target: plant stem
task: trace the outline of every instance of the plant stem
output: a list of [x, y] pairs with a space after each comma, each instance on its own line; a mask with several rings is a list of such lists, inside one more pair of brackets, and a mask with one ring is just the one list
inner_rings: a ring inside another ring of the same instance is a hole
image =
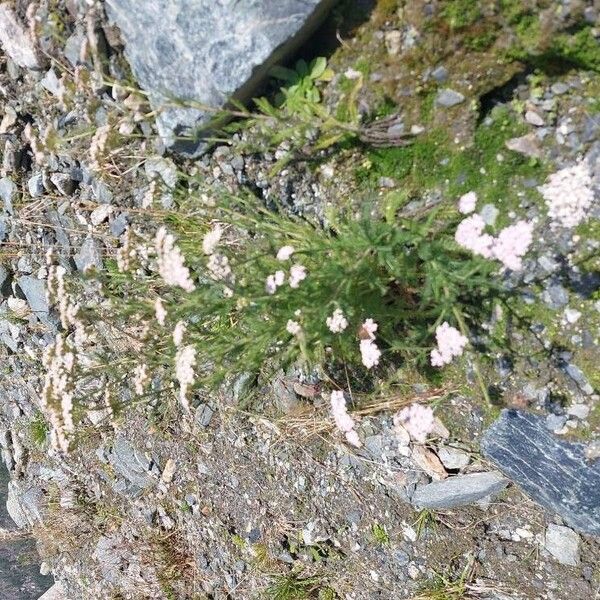
[[[477, 358], [474, 358], [473, 366], [477, 380], [484, 398], [488, 406], [492, 405], [487, 386], [483, 379]], [[459, 326], [459, 328], [463, 336], [469, 338], [469, 331], [462, 314], [458, 308], [454, 306], [452, 310]]]

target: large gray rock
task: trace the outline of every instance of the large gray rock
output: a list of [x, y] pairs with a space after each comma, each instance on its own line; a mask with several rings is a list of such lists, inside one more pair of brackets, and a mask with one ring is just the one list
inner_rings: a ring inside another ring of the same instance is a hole
[[484, 455], [517, 484], [533, 499], [546, 508], [558, 514], [575, 530], [600, 536], [600, 461], [589, 462], [586, 458], [584, 444], [561, 441], [547, 429], [544, 417], [514, 410], [504, 410], [499, 418], [487, 431], [482, 438], [481, 447]]
[[454, 476], [441, 481], [435, 481], [429, 484], [417, 487], [411, 499], [412, 505], [422, 508], [445, 509], [471, 504], [488, 497], [496, 494], [508, 485], [508, 480], [496, 471]]
[[576, 566], [580, 563], [579, 542], [579, 538], [578, 534], [568, 527], [561, 526], [551, 523], [548, 527], [545, 536], [544, 546], [548, 552], [562, 564], [572, 566]]
[[26, 275], [18, 278], [17, 283], [19, 287], [26, 299], [30, 309], [35, 314], [39, 321], [43, 323], [53, 330], [56, 326], [56, 322], [50, 314], [50, 307], [46, 293], [46, 282], [31, 275]]
[[154, 460], [138, 449], [124, 437], [119, 435], [115, 440], [110, 454], [109, 459], [115, 470], [129, 482], [139, 488], [146, 488], [153, 485], [157, 482], [160, 472]]
[[[197, 134], [198, 127], [210, 120], [211, 113], [203, 111], [201, 105], [221, 108], [232, 95], [243, 101], [249, 98], [270, 68], [298, 45], [319, 22], [336, 0], [146, 0], [143, 4], [137, 0], [105, 0], [108, 17], [120, 28], [127, 57], [140, 84], [149, 94], [153, 107], [159, 111], [158, 129], [166, 144], [186, 153], [195, 153], [198, 149]], [[196, 108], [176, 106], [177, 100], [195, 104]]]

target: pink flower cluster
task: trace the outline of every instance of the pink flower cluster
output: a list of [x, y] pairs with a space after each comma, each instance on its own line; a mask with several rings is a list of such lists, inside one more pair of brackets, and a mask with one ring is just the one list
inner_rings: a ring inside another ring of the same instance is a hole
[[458, 226], [455, 233], [455, 241], [462, 247], [477, 255], [487, 258], [494, 258], [500, 261], [505, 268], [516, 271], [522, 269], [522, 259], [528, 250], [533, 240], [533, 222], [519, 221], [514, 224], [503, 229], [496, 238], [484, 232], [486, 224], [482, 217], [477, 213], [464, 219]]
[[413, 439], [421, 443], [425, 442], [427, 435], [434, 429], [434, 419], [433, 410], [429, 407], [414, 403], [408, 407], [405, 407], [394, 416], [394, 426], [402, 425], [408, 432]]
[[533, 223], [524, 221], [519, 221], [514, 224], [503, 229], [499, 234], [494, 243], [492, 250], [494, 258], [500, 261], [506, 268], [517, 271], [522, 269], [522, 258], [526, 253], [533, 240]]
[[344, 331], [348, 326], [348, 321], [345, 317], [343, 311], [337, 307], [334, 311], [330, 317], [327, 317], [326, 322], [327, 326], [332, 333], [340, 333]]
[[360, 340], [360, 349], [362, 361], [364, 366], [369, 369], [379, 364], [381, 352], [375, 342], [375, 332], [378, 328], [378, 325], [369, 317], [362, 325], [361, 333], [367, 337]]
[[331, 411], [336, 425], [339, 430], [344, 433], [347, 441], [352, 445], [356, 447], [360, 447], [361, 443], [358, 435], [354, 428], [356, 424], [347, 411], [346, 402], [344, 392], [336, 390], [331, 393]]
[[468, 342], [467, 338], [460, 333], [457, 329], [451, 326], [446, 322], [444, 322], [436, 328], [436, 335], [437, 347], [431, 351], [431, 365], [440, 367], [450, 363], [456, 357], [462, 355], [464, 348]]
[[156, 233], [155, 242], [155, 248], [157, 256], [158, 270], [165, 283], [172, 286], [178, 286], [186, 291], [190, 292], [194, 291], [195, 286], [190, 276], [190, 272], [184, 263], [184, 258], [180, 250], [175, 244], [174, 236], [168, 234], [165, 228], [161, 227]]

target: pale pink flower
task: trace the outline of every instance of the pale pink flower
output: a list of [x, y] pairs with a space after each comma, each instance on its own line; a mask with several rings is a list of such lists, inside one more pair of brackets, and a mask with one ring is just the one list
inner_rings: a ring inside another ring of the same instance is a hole
[[189, 345], [178, 350], [175, 359], [175, 374], [180, 387], [179, 394], [179, 398], [181, 403], [184, 408], [189, 410], [190, 406], [187, 396], [189, 387], [193, 385], [195, 379], [194, 370], [196, 363], [196, 351], [193, 346]]
[[344, 331], [348, 326], [348, 322], [343, 313], [341, 309], [337, 308], [334, 311], [331, 317], [327, 317], [326, 322], [327, 326], [331, 332], [336, 333], [340, 333]]
[[146, 364], [137, 365], [134, 371], [134, 388], [136, 395], [140, 396], [144, 394], [144, 389], [149, 379], [148, 368]]
[[209, 255], [213, 254], [222, 236], [222, 230], [221, 225], [217, 224], [204, 236], [202, 246], [204, 254]]
[[408, 407], [405, 407], [394, 416], [394, 424], [399, 423], [407, 430], [412, 438], [420, 443], [425, 442], [427, 435], [434, 429], [434, 419], [433, 410], [429, 407], [414, 403]]
[[220, 254], [213, 254], [208, 258], [207, 267], [212, 278], [218, 281], [220, 280], [231, 279], [232, 273], [231, 267], [229, 265], [228, 257]]
[[294, 247], [290, 245], [286, 245], [286, 246], [281, 247], [278, 251], [276, 256], [278, 261], [285, 261], [289, 260], [289, 259], [295, 251]]
[[552, 221], [554, 226], [561, 226], [567, 228], [573, 228], [587, 218], [594, 200], [594, 194], [591, 175], [588, 165], [582, 161], [573, 166], [562, 169], [548, 177], [547, 182], [538, 188], [544, 199], [548, 208], [548, 214]]
[[298, 288], [301, 281], [305, 279], [307, 275], [306, 268], [301, 265], [292, 265], [290, 272], [289, 283], [290, 287], [294, 288]]
[[194, 290], [195, 286], [190, 276], [189, 270], [184, 263], [184, 258], [179, 248], [175, 245], [174, 238], [171, 234], [168, 234], [165, 228], [161, 227], [156, 233], [155, 242], [155, 248], [157, 255], [158, 270], [165, 283], [172, 286], [178, 286], [186, 291], [190, 292]]
[[526, 253], [533, 240], [533, 223], [522, 221], [518, 222], [503, 229], [499, 234], [492, 247], [493, 256], [502, 262], [505, 267], [514, 271], [519, 271], [522, 267], [522, 258]]
[[375, 340], [375, 333], [378, 329], [378, 325], [372, 318], [368, 318], [363, 322], [362, 327], [363, 331], [368, 335], [371, 340]]
[[277, 288], [274, 275], [269, 275], [266, 279], [265, 285], [265, 289], [268, 294], [272, 295], [276, 292]]
[[361, 444], [357, 434], [354, 430], [355, 423], [348, 413], [344, 393], [338, 390], [336, 390], [331, 393], [331, 411], [337, 428], [344, 433], [348, 442], [355, 446], [360, 447]]
[[363, 445], [362, 444], [359, 437], [357, 432], [353, 429], [352, 430], [345, 432], [345, 437], [348, 443], [356, 447], [360, 447]]
[[176, 347], [178, 347], [181, 345], [186, 329], [186, 324], [182, 321], [178, 321], [173, 331], [173, 341]]
[[483, 233], [485, 227], [485, 223], [482, 217], [478, 213], [464, 219], [457, 227], [455, 234], [455, 241], [462, 247], [469, 250], [475, 254], [489, 259], [492, 255], [491, 247], [494, 241], [491, 235]]
[[299, 323], [291, 319], [287, 321], [286, 328], [287, 332], [294, 336], [299, 334], [301, 331], [301, 327]]
[[285, 278], [285, 274], [282, 270], [278, 270], [273, 274], [268, 276], [266, 280], [265, 288], [267, 292], [272, 295], [276, 292], [277, 288], [284, 284]]
[[160, 326], [164, 326], [167, 315], [167, 312], [160, 298], [158, 296], [155, 301], [155, 313], [156, 319]]
[[460, 197], [458, 204], [458, 208], [461, 213], [466, 214], [470, 214], [475, 210], [477, 201], [477, 195], [473, 190]]
[[437, 347], [431, 351], [431, 365], [440, 367], [451, 362], [453, 358], [462, 355], [465, 346], [468, 342], [467, 338], [460, 333], [457, 329], [451, 326], [446, 322], [444, 322], [436, 328], [436, 333]]
[[375, 343], [372, 339], [365, 339], [360, 341], [360, 349], [362, 361], [363, 365], [368, 369], [370, 369], [375, 366], [379, 364], [379, 359], [381, 355], [381, 352]]

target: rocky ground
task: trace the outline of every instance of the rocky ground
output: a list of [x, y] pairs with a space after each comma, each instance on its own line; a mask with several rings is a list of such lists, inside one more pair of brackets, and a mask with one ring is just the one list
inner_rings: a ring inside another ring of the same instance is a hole
[[[195, 401], [194, 419], [184, 418], [175, 403], [133, 405], [113, 426], [101, 411], [88, 414], [71, 453], [63, 457], [49, 449], [46, 424], [40, 413], [41, 353], [57, 331], [58, 319], [46, 296], [46, 254], [49, 247], [92, 299], [95, 287], [83, 274], [91, 266], [101, 271], [122, 241], [127, 225], [148, 232], [153, 213], [171, 205], [181, 176], [195, 174], [209, 186], [252, 190], [265, 200], [319, 222], [330, 206], [372, 204], [411, 211], [431, 202], [454, 202], [466, 191], [478, 192], [488, 224], [516, 215], [546, 221], [545, 207], [536, 189], [551, 172], [585, 159], [600, 190], [600, 20], [598, 8], [587, 2], [380, 2], [343, 2], [301, 52], [309, 58], [325, 54], [335, 76], [321, 87], [325, 106], [343, 106], [359, 74], [364, 80], [357, 102], [366, 123], [396, 113], [395, 128], [414, 135], [411, 146], [377, 148], [367, 143], [338, 146], [272, 170], [289, 145], [264, 149], [258, 128], [248, 128], [194, 160], [169, 153], [157, 133], [153, 112], [132, 79], [117, 30], [109, 25], [101, 8], [73, 1], [0, 5], [2, 143], [0, 263], [0, 444], [11, 478], [7, 507], [17, 526], [31, 533], [37, 543], [43, 572], [54, 574], [58, 598], [276, 598], [399, 598], [578, 599], [600, 597], [600, 427], [598, 335], [600, 325], [598, 203], [577, 231], [550, 230], [536, 241], [519, 278], [506, 278], [529, 308], [523, 315], [491, 314], [488, 327], [510, 339], [510, 351], [488, 355], [483, 372], [493, 394], [490, 408], [479, 395], [469, 357], [433, 381], [404, 366], [391, 386], [355, 408], [363, 448], [349, 448], [334, 429], [321, 393], [328, 383], [291, 371], [254, 385], [248, 402], [243, 378]], [[439, 418], [428, 444], [396, 439], [391, 415], [415, 398], [432, 403]], [[505, 412], [490, 430], [503, 408], [533, 413], [527, 424], [514, 425], [515, 412]]]

